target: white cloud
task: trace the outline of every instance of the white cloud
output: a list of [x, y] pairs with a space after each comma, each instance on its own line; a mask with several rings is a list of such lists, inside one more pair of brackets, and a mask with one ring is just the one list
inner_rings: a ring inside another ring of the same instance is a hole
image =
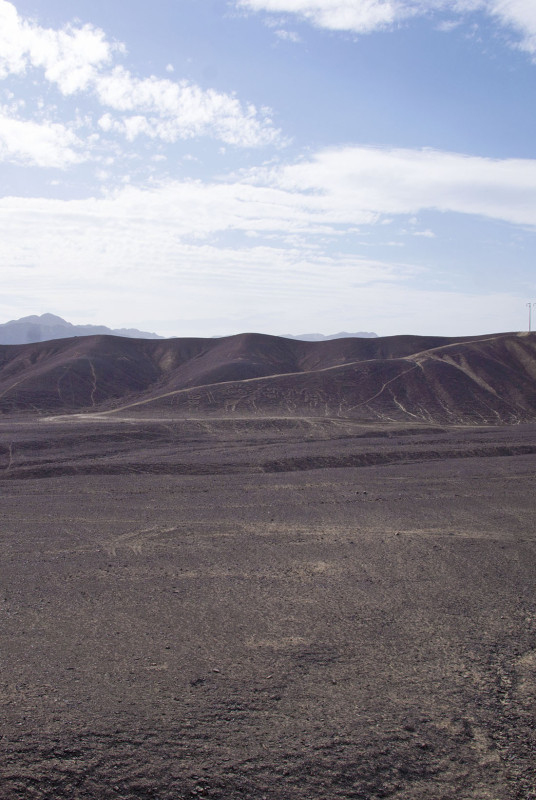
[[70, 25], [58, 30], [45, 28], [20, 16], [11, 2], [0, 0], [0, 79], [12, 74], [23, 75], [31, 69], [42, 70], [46, 81], [56, 86], [64, 96], [85, 92], [96, 98], [101, 105], [116, 112], [119, 116], [106, 128], [101, 124], [101, 129], [122, 134], [130, 140], [143, 135], [169, 142], [197, 136], [211, 136], [229, 144], [250, 147], [275, 142], [279, 137], [267, 113], [249, 105], [244, 105], [232, 94], [202, 89], [193, 83], [153, 77], [139, 78], [113, 60], [125, 50], [121, 44], [108, 42], [104, 31], [90, 25], [78, 27]]
[[335, 30], [345, 30], [364, 33], [390, 25], [396, 20], [404, 17], [412, 13], [409, 3], [403, 3], [396, 0], [361, 0], [357, 2], [353, 0], [238, 0], [237, 6], [257, 11], [266, 11], [274, 13], [294, 13], [317, 26]]
[[257, 110], [254, 106], [243, 107], [233, 95], [219, 93], [213, 90], [202, 90], [197, 86], [184, 81], [179, 82], [153, 77], [146, 79], [137, 79], [120, 66], [112, 71], [98, 77], [95, 83], [95, 92], [101, 104], [120, 112], [142, 112], [115, 120], [114, 129], [121, 131], [131, 140], [141, 133], [170, 142], [191, 137], [212, 134], [226, 143], [249, 146], [272, 142], [279, 136], [268, 119], [260, 119]]
[[413, 17], [445, 12], [454, 17], [482, 10], [493, 18], [500, 24], [516, 32], [521, 38], [520, 46], [532, 54], [536, 53], [536, 3], [532, 0], [236, 0], [236, 6], [254, 11], [262, 11], [279, 14], [284, 13], [293, 14], [318, 27], [339, 31], [347, 31], [362, 34], [391, 27]]
[[[509, 159], [497, 160], [431, 150], [417, 150], [347, 147], [320, 151], [313, 158], [272, 168], [255, 168], [211, 182], [193, 181], [171, 181], [147, 188], [127, 186], [102, 199], [59, 201], [36, 200], [20, 201], [27, 210], [37, 206], [61, 220], [88, 215], [104, 230], [110, 225], [112, 231], [127, 229], [138, 235], [138, 230], [166, 232], [170, 242], [202, 242], [222, 233], [254, 234], [301, 242], [302, 247], [315, 248], [326, 239], [354, 233], [361, 226], [372, 225], [402, 214], [410, 218], [422, 211], [431, 210], [478, 216], [536, 229], [536, 160]], [[13, 200], [3, 199], [0, 208], [6, 213], [12, 209]], [[71, 140], [72, 132], [57, 130], [55, 135]], [[11, 135], [12, 148], [17, 133], [22, 141], [22, 128]], [[106, 119], [100, 123], [105, 127], [110, 122]]]
[[[79, 305], [81, 297], [108, 309], [105, 318], [118, 325], [146, 318], [149, 306], [159, 318], [177, 319], [202, 308], [202, 316], [230, 320], [224, 328], [199, 331], [203, 336], [254, 327], [274, 332], [308, 330], [316, 318], [325, 332], [354, 328], [350, 322], [359, 314], [359, 329], [379, 329], [380, 333], [424, 330], [440, 332], [439, 320], [415, 317], [420, 297], [433, 296], [445, 315], [444, 332], [453, 331], [452, 314], [457, 315], [457, 332], [493, 331], [508, 307], [511, 321], [520, 299], [500, 294], [478, 298], [449, 291], [425, 294], [426, 275], [395, 247], [390, 261], [363, 257], [355, 227], [405, 217], [406, 225], [417, 225], [417, 213], [429, 209], [484, 216], [536, 228], [536, 161], [497, 161], [441, 152], [347, 148], [320, 152], [312, 159], [270, 170], [250, 170], [217, 182], [175, 181], [145, 189], [128, 186], [106, 197], [66, 201], [29, 198], [0, 199], [0, 253], [4, 295], [21, 295], [20, 269], [33, 264], [31, 285], [26, 294], [39, 297], [38, 309], [54, 308], [61, 314], [57, 292], [65, 296], [65, 307]], [[375, 235], [388, 234], [389, 228], [378, 225]], [[478, 305], [481, 317], [468, 313]], [[415, 234], [430, 236], [430, 231], [413, 230]], [[391, 310], [384, 320], [379, 316], [387, 307]], [[186, 336], [191, 330], [168, 330]], [[466, 318], [457, 314], [461, 307], [467, 310]], [[130, 314], [129, 318], [117, 319], [116, 313]], [[522, 323], [508, 322], [505, 327], [514, 328]], [[256, 324], [246, 322], [253, 314]]]
[[275, 29], [275, 34], [280, 40], [295, 43], [301, 42], [301, 38], [296, 32], [283, 29]]
[[99, 68], [110, 62], [113, 53], [122, 47], [107, 42], [103, 31], [90, 25], [80, 27], [68, 26], [60, 30], [44, 28], [19, 16], [14, 5], [4, 0], [0, 0], [0, 78], [12, 73], [22, 74], [30, 67], [43, 69], [47, 80], [58, 85], [62, 93], [67, 95], [87, 88]]
[[514, 29], [521, 35], [521, 48], [532, 54], [536, 54], [536, 3], [532, 0], [489, 0], [485, 5], [491, 14], [499, 20], [505, 25]]
[[[320, 311], [328, 303], [338, 305], [347, 299], [349, 292], [384, 283], [396, 285], [416, 272], [410, 265], [393, 265], [377, 260], [341, 254], [333, 256], [313, 248], [287, 247], [280, 243], [220, 247], [207, 240], [188, 241], [188, 223], [204, 212], [205, 217], [198, 229], [205, 231], [241, 224], [237, 201], [229, 215], [205, 194], [204, 203], [194, 195], [192, 209], [188, 204], [192, 198], [185, 187], [170, 187], [160, 197], [144, 196], [129, 187], [112, 198], [98, 200], [58, 201], [13, 198], [0, 201], [0, 260], [3, 266], [3, 295], [21, 294], [20, 271], [24, 265], [33, 265], [31, 287], [27, 286], [27, 294], [39, 296], [42, 309], [50, 306], [54, 286], [54, 308], [58, 308], [58, 295], [84, 295], [89, 305], [96, 296], [109, 305], [111, 317], [125, 312], [135, 317], [145, 316], [151, 304], [160, 317], [174, 315], [178, 318], [201, 308], [211, 316], [244, 314], [244, 309], [286, 308], [288, 314], [287, 327], [296, 311], [296, 296], [307, 286], [308, 307]], [[166, 208], [166, 202], [171, 198], [179, 204], [176, 209]], [[210, 214], [219, 215], [214, 223]]]
[[515, 224], [536, 227], [536, 160], [522, 159], [498, 160], [430, 150], [419, 150], [346, 147], [321, 151], [311, 160], [285, 166], [271, 171], [261, 170], [251, 174], [251, 179], [264, 185], [300, 196], [318, 208], [326, 222], [348, 224], [353, 219], [360, 223], [378, 215], [413, 214], [425, 209], [482, 216]]
[[[289, 240], [307, 258], [327, 252], [341, 235], [354, 235], [358, 227], [374, 224], [397, 215], [407, 216], [410, 225], [415, 214], [427, 210], [482, 216], [516, 225], [536, 227], [536, 160], [494, 160], [433, 151], [387, 150], [367, 148], [346, 148], [321, 151], [313, 159], [270, 170], [250, 170], [218, 182], [174, 181], [143, 189], [128, 185], [107, 197], [68, 201], [6, 198], [0, 201], [1, 216], [13, 233], [16, 219], [49, 219], [44, 230], [58, 233], [57, 242], [68, 247], [68, 239], [60, 233], [66, 227], [72, 234], [74, 218], [81, 234], [94, 244], [75, 247], [88, 252], [104, 244], [113, 255], [111, 264], [155, 264], [164, 252], [169, 254], [169, 264], [176, 264], [175, 254], [187, 248], [213, 247], [213, 237], [224, 235], [255, 235], [274, 244], [269, 247], [287, 247]], [[27, 236], [20, 235], [20, 246], [26, 251], [30, 244]], [[113, 242], [123, 242], [116, 253]], [[41, 245], [31, 245], [38, 252], [42, 252]], [[429, 230], [420, 234], [430, 236]]]
[[413, 230], [412, 235], [418, 237], [428, 238], [432, 239], [436, 236], [434, 232], [428, 229], [421, 231], [414, 231]]
[[[346, 255], [332, 259], [340, 237], [354, 236], [360, 228], [404, 216], [410, 225], [416, 224], [415, 214], [428, 210], [480, 216], [536, 229], [536, 160], [494, 160], [435, 151], [389, 150], [350, 147], [321, 151], [312, 159], [271, 169], [252, 169], [216, 182], [172, 181], [144, 189], [128, 185], [106, 197], [66, 201], [39, 199], [9, 198], [0, 199], [0, 237], [3, 265], [40, 261], [45, 251], [53, 261], [77, 264], [80, 270], [110, 270], [113, 275], [138, 269], [144, 273], [149, 262], [156, 271], [175, 273], [177, 269], [190, 269], [200, 253], [208, 264], [223, 259], [232, 271], [241, 262], [246, 270], [255, 270], [255, 263], [276, 255], [275, 263], [346, 264]], [[71, 140], [72, 132], [52, 128], [50, 152], [24, 144], [25, 129], [13, 127], [8, 146], [14, 150], [18, 140], [22, 154], [45, 163], [60, 163], [65, 153], [55, 156], [55, 138]], [[215, 237], [231, 237], [232, 245], [216, 241]], [[431, 238], [430, 230], [414, 233]], [[32, 132], [36, 140], [44, 132]]]
[[0, 161], [4, 161], [43, 167], [65, 168], [73, 164], [83, 161], [86, 157], [82, 150], [83, 144], [71, 130], [61, 124], [48, 122], [40, 123], [17, 119], [5, 113], [0, 108]]

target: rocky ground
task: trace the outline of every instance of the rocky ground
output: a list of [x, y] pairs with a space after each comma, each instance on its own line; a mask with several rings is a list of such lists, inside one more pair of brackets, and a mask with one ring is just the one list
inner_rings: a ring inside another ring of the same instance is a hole
[[4, 800], [182, 800], [189, 797], [237, 800], [317, 800], [389, 798], [393, 800], [534, 800], [536, 796], [535, 700], [536, 678], [535, 516], [536, 426], [443, 428], [421, 425], [368, 425], [328, 419], [203, 420], [19, 417], [0, 421], [0, 661], [0, 797]]

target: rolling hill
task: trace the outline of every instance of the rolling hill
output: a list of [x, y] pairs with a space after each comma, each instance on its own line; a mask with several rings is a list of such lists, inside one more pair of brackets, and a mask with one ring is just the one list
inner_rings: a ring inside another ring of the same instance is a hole
[[37, 412], [49, 414], [87, 412], [193, 416], [197, 414], [254, 415], [319, 415], [371, 420], [485, 424], [515, 423], [536, 420], [536, 335], [510, 333], [458, 338], [406, 336], [361, 339], [351, 338], [312, 342], [248, 333], [216, 339], [189, 338], [158, 340], [133, 339], [111, 336], [78, 337], [30, 344], [0, 346], [0, 412], [5, 413]]

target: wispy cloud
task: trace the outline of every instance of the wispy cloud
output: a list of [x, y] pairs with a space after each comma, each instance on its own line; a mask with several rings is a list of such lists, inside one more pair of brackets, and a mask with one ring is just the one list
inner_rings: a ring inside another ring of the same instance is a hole
[[[62, 313], [63, 306], [76, 305], [82, 295], [87, 310], [93, 306], [100, 308], [100, 319], [119, 319], [118, 325], [150, 315], [177, 320], [168, 332], [188, 334], [188, 316], [195, 320], [199, 307], [212, 321], [210, 329], [205, 324], [202, 335], [248, 328], [247, 313], [257, 314], [255, 329], [269, 324], [275, 332], [306, 325], [307, 315], [346, 303], [350, 293], [384, 285], [397, 286], [415, 274], [415, 267], [338, 253], [330, 254], [312, 246], [286, 246], [283, 236], [271, 243], [269, 237], [263, 242], [241, 240], [236, 244], [211, 243], [210, 229], [246, 226], [248, 221], [240, 216], [238, 201], [228, 192], [233, 211], [227, 212], [206, 192], [203, 199], [183, 186], [173, 186], [156, 198], [150, 194], [143, 197], [127, 190], [109, 200], [59, 201], [13, 198], [0, 201], [0, 248], [4, 302], [11, 297], [21, 305], [21, 267], [33, 266], [31, 286], [28, 282], [22, 292], [31, 306], [31, 298], [39, 298], [38, 307], [53, 308]], [[203, 223], [197, 227], [206, 234], [193, 239], [186, 227], [204, 213]], [[296, 300], [302, 296], [306, 285], [307, 313], [300, 314]], [[157, 218], [171, 198], [180, 205], [175, 209], [168, 209], [163, 218]], [[150, 263], [150, 280], [146, 271]]]
[[[491, 309], [513, 309], [519, 298], [485, 293], [478, 300], [452, 291], [452, 282], [432, 293], [428, 271], [409, 260], [402, 249], [393, 247], [391, 258], [366, 258], [357, 243], [364, 234], [384, 231], [383, 221], [401, 220], [406, 233], [433, 239], [433, 229], [419, 230], [417, 214], [428, 209], [485, 217], [536, 229], [536, 160], [493, 160], [442, 152], [356, 148], [322, 150], [312, 158], [273, 169], [252, 169], [214, 181], [172, 181], [146, 188], [127, 186], [105, 197], [73, 200], [34, 198], [0, 198], [0, 258], [5, 296], [20, 295], [20, 269], [34, 266], [28, 295], [39, 297], [39, 307], [63, 311], [57, 296], [65, 296], [65, 308], [83, 295], [88, 304], [108, 304], [100, 319], [114, 319], [118, 325], [147, 317], [147, 305], [155, 305], [154, 318], [181, 318], [184, 309], [200, 307], [223, 327], [208, 334], [248, 328], [248, 313], [255, 314], [255, 328], [275, 332], [304, 330], [316, 314], [327, 331], [350, 326], [358, 313], [363, 326], [384, 331], [390, 319], [382, 320], [381, 313], [397, 314], [398, 331], [416, 329], [416, 318], [410, 315], [404, 328], [404, 301], [419, 305], [418, 297], [428, 297], [456, 316], [465, 307], [466, 318], [459, 317], [460, 329], [494, 330], [495, 320], [484, 315]], [[471, 321], [470, 310], [477, 304], [482, 312], [477, 324]], [[437, 331], [433, 316], [419, 323]], [[126, 308], [123, 317], [117, 318], [117, 306]], [[188, 327], [166, 331], [187, 334]], [[146, 279], [150, 263], [151, 280]]]
[[536, 159], [493, 159], [429, 150], [389, 149], [358, 147], [324, 149], [310, 158], [272, 168], [252, 168], [216, 181], [172, 180], [148, 187], [127, 186], [105, 197], [66, 201], [39, 199], [14, 201], [8, 197], [0, 201], [3, 215], [38, 209], [40, 219], [46, 211], [60, 226], [72, 217], [97, 219], [102, 231], [128, 230], [133, 239], [142, 231], [165, 231], [170, 242], [202, 243], [218, 235], [232, 232], [263, 237], [298, 237], [308, 247], [319, 247], [314, 237], [323, 242], [397, 216], [412, 216], [427, 210], [477, 216], [536, 229]]
[[520, 47], [532, 55], [536, 55], [536, 4], [531, 0], [488, 0], [482, 4], [485, 9], [502, 24], [515, 30], [520, 35]]
[[427, 230], [419, 231], [413, 231], [411, 235], [418, 237], [427, 238], [433, 239], [435, 236], [434, 232], [428, 229]]
[[[119, 134], [130, 140], [143, 136], [168, 142], [203, 136], [211, 137], [228, 144], [244, 147], [255, 147], [277, 142], [280, 137], [271, 120], [269, 111], [244, 104], [233, 94], [203, 89], [194, 83], [183, 80], [160, 79], [154, 76], [138, 77], [117, 62], [125, 50], [123, 44], [109, 41], [103, 31], [91, 25], [76, 26], [72, 24], [57, 30], [44, 27], [19, 15], [14, 5], [6, 0], [0, 0], [0, 79], [13, 75], [35, 78], [40, 71], [45, 83], [57, 88], [61, 97], [66, 98], [83, 93], [97, 102], [102, 108], [100, 131]], [[78, 142], [73, 138], [65, 137], [66, 153], [59, 161], [68, 162]], [[4, 148], [4, 158], [14, 151]], [[27, 119], [28, 131], [33, 120]], [[56, 138], [59, 147], [61, 138], [58, 134]]]
[[278, 28], [274, 32], [278, 39], [289, 42], [293, 43], [297, 43], [301, 42], [300, 36], [295, 32], [290, 30]]
[[440, 14], [447, 14], [452, 18], [460, 18], [467, 14], [479, 11], [486, 13], [500, 25], [512, 30], [518, 37], [518, 45], [531, 54], [536, 54], [536, 5], [533, 0], [235, 0], [239, 8], [278, 14], [292, 14], [318, 27], [336, 31], [346, 31], [362, 34], [392, 27], [413, 17]]
[[353, 0], [237, 0], [237, 6], [256, 11], [263, 11], [280, 14], [284, 13], [295, 14], [317, 26], [334, 30], [344, 30], [365, 33], [391, 25], [396, 20], [412, 14], [411, 4], [399, 2], [395, 0], [362, 0], [358, 3]]
[[311, 159], [269, 170], [258, 170], [250, 173], [248, 179], [300, 198], [316, 211], [325, 224], [351, 224], [352, 220], [360, 224], [376, 220], [381, 215], [412, 214], [425, 209], [481, 216], [536, 228], [536, 160], [522, 159], [492, 159], [431, 150], [390, 149], [359, 147], [345, 147], [320, 151]]
[[[43, 261], [44, 257], [71, 265], [68, 269], [108, 270], [115, 276], [138, 271], [145, 274], [149, 262], [154, 273], [191, 269], [196, 257], [214, 265], [223, 259], [232, 275], [239, 267], [249, 273], [273, 260], [295, 270], [298, 263], [332, 268], [352, 262], [356, 276], [372, 278], [356, 256], [335, 255], [341, 237], [355, 236], [356, 230], [405, 214], [414, 225], [413, 215], [426, 210], [476, 215], [536, 229], [536, 160], [507, 160], [500, 161], [432, 151], [386, 150], [363, 148], [320, 151], [313, 159], [270, 170], [250, 170], [217, 182], [172, 181], [145, 189], [128, 186], [106, 197], [77, 200], [6, 198], [0, 200], [0, 252], [3, 266]], [[383, 270], [382, 279], [395, 279], [396, 273]], [[434, 232], [428, 229], [419, 235], [432, 237]]]

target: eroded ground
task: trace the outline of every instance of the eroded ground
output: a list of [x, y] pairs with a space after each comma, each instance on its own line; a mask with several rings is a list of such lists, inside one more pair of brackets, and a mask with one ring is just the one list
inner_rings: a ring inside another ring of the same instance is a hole
[[535, 428], [442, 428], [371, 426], [325, 420], [85, 420], [74, 417], [66, 420], [13, 419], [0, 422], [0, 562], [0, 797], [4, 800], [73, 800], [219, 798], [223, 800], [333, 800], [337, 798], [412, 800], [528, 800], [536, 798], [535, 719], [536, 665]]

